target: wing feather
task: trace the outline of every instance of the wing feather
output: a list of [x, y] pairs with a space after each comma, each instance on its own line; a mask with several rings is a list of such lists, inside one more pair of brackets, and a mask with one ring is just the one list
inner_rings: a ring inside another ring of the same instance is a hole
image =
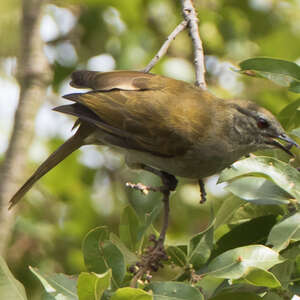
[[[169, 157], [183, 155], [191, 146], [201, 133], [198, 129], [198, 118], [202, 119], [203, 124], [209, 125], [210, 121], [207, 102], [211, 100], [209, 94], [184, 82], [161, 76], [132, 71], [125, 71], [104, 73], [85, 71], [78, 71], [71, 77], [77, 86], [93, 87], [95, 90], [85, 93], [76, 93], [63, 96], [65, 98], [75, 102], [93, 112], [93, 121], [88, 114], [77, 113], [78, 117], [92, 122], [99, 128], [119, 138], [119, 144], [123, 147]], [[130, 82], [133, 89], [120, 89]], [[206, 111], [203, 109], [205, 103]]]

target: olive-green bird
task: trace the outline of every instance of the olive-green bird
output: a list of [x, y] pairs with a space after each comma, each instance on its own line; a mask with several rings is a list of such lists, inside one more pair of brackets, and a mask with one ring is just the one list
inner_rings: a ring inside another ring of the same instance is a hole
[[[131, 167], [144, 169], [159, 174], [167, 174], [183, 177], [201, 179], [219, 172], [243, 156], [256, 150], [277, 147], [291, 154], [289, 150], [292, 145], [299, 147], [284, 131], [281, 125], [269, 111], [251, 102], [243, 100], [223, 100], [191, 84], [181, 81], [158, 75], [134, 71], [119, 71], [102, 73], [90, 71], [77, 71], [72, 74], [71, 86], [79, 88], [90, 88], [91, 92], [67, 94], [63, 97], [74, 103], [57, 107], [53, 110], [76, 116], [78, 128], [76, 133], [47, 158], [11, 199], [10, 207], [17, 203], [33, 185], [40, 178], [70, 154], [81, 146], [91, 144], [108, 145], [119, 150], [125, 154], [127, 164]], [[277, 139], [285, 141], [289, 144], [284, 147]]]

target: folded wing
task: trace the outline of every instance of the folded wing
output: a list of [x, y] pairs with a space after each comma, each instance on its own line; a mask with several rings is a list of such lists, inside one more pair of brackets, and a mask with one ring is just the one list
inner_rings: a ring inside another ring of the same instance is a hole
[[103, 73], [87, 71], [77, 71], [73, 73], [71, 85], [83, 88], [92, 88], [92, 92], [68, 94], [63, 97], [76, 103], [58, 107], [54, 110], [77, 116], [79, 119], [93, 124], [101, 130], [113, 136], [111, 143], [121, 147], [147, 152], [161, 156], [170, 157], [182, 155], [189, 149], [195, 129], [191, 120], [187, 119], [187, 114], [182, 110], [188, 110], [194, 114], [199, 110], [199, 102], [193, 99], [184, 106], [180, 100], [187, 91], [194, 91], [189, 84], [162, 76], [132, 71], [124, 71]]

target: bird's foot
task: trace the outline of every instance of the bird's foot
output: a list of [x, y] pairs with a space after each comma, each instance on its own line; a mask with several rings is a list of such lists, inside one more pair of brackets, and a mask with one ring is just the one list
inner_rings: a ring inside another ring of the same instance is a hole
[[205, 189], [205, 185], [202, 179], [200, 179], [198, 180], [200, 191], [201, 200], [200, 198], [200, 204], [202, 204], [206, 202], [206, 194], [207, 196]]

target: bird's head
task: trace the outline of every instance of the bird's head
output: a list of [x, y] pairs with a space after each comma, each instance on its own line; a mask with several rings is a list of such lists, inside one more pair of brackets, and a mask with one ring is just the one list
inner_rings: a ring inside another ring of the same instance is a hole
[[[255, 145], [259, 149], [264, 149], [272, 147], [276, 147], [293, 156], [290, 150], [292, 146], [300, 147], [295, 141], [288, 136], [279, 122], [272, 113], [250, 101], [237, 100], [230, 103], [233, 111], [233, 130], [243, 144]], [[279, 140], [286, 142], [285, 144], [280, 143]]]

